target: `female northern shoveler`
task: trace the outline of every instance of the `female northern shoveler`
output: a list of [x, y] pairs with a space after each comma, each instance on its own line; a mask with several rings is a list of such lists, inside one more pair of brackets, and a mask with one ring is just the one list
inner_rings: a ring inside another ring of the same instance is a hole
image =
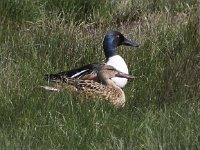
[[54, 86], [41, 86], [47, 90], [56, 91], [62, 91], [66, 90], [75, 91], [86, 96], [94, 97], [100, 99], [108, 100], [109, 101], [114, 105], [118, 107], [119, 106], [124, 106], [125, 102], [125, 95], [122, 89], [116, 85], [112, 78], [117, 77], [129, 79], [134, 79], [134, 77], [129, 75], [125, 73], [123, 73], [117, 70], [113, 67], [109, 65], [102, 65], [104, 66], [97, 67], [96, 74], [97, 72], [97, 77], [99, 82], [96, 82], [92, 80], [85, 80], [69, 78], [63, 78], [63, 81], [55, 81], [53, 85]]
[[[139, 44], [132, 42], [126, 39], [121, 33], [116, 31], [112, 31], [112, 32], [107, 33], [104, 39], [103, 43], [103, 47], [106, 59], [106, 63], [105, 64], [99, 63], [95, 63], [84, 66], [77, 69], [74, 69], [69, 71], [61, 72], [56, 74], [52, 74], [46, 75], [46, 78], [50, 81], [61, 80], [64, 78], [73, 78], [85, 80], [85, 79], [90, 80], [95, 80], [96, 78], [96, 72], [95, 74], [96, 67], [98, 67], [100, 65], [110, 65], [117, 69], [118, 70], [127, 74], [128, 74], [128, 69], [127, 65], [122, 57], [116, 53], [116, 48], [121, 45], [136, 47], [140, 46], [139, 45]], [[122, 88], [127, 84], [127, 79], [125, 78], [120, 78], [116, 77], [111, 79], [116, 83], [117, 87], [118, 86]]]

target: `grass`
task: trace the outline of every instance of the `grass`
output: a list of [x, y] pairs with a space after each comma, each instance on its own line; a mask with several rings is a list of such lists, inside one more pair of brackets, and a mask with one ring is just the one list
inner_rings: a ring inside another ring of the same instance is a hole
[[[1, 16], [0, 31], [0, 114], [0, 149], [7, 149], [154, 149], [200, 149], [200, 136], [199, 132], [200, 124], [200, 111], [199, 106], [200, 94], [200, 58], [200, 46], [199, 41], [200, 37], [199, 12], [199, 1], [166, 1], [159, 0], [125, 1], [103, 1], [98, 4], [90, 0], [80, 2], [75, 0], [71, 2], [50, 0], [34, 1], [27, 0], [19, 1], [10, 1], [2, 0], [0, 7]], [[123, 33], [127, 38], [142, 44], [137, 50], [129, 47], [119, 47], [118, 52], [126, 60], [131, 74], [136, 75], [137, 79], [126, 86], [125, 90], [127, 103], [124, 108], [116, 108], [103, 102], [95, 102], [91, 101], [85, 104], [80, 104], [78, 96], [67, 93], [50, 93], [38, 87], [47, 83], [43, 80], [43, 74], [67, 70], [96, 61], [104, 62], [104, 55], [102, 49], [102, 40], [106, 32], [111, 30], [117, 30]]]

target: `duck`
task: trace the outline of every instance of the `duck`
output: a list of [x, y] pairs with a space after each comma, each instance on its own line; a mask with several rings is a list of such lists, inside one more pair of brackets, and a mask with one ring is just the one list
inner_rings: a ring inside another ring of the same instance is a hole
[[[129, 72], [127, 65], [125, 61], [121, 56], [117, 54], [117, 47], [122, 46], [120, 45], [135, 47], [139, 47], [139, 44], [135, 42], [133, 42], [124, 37], [125, 36], [121, 33], [117, 31], [111, 31], [106, 34], [103, 41], [103, 48], [106, 60], [105, 63], [101, 63], [97, 62], [86, 65], [79, 68], [74, 69], [53, 74], [47, 74], [45, 75], [45, 79], [49, 81], [61, 80], [64, 78], [70, 78], [86, 80], [92, 80], [97, 81], [98, 78], [97, 77], [96, 71], [98, 67], [104, 65], [108, 65], [112, 66], [118, 70], [124, 73], [128, 74]], [[124, 88], [127, 83], [127, 79], [125, 78], [113, 77], [112, 79], [116, 84], [118, 86], [121, 88]]]
[[101, 65], [103, 66], [98, 66], [96, 69], [97, 79], [98, 77], [98, 82], [97, 82], [93, 80], [86, 80], [73, 78], [65, 77], [62, 81], [60, 80], [55, 80], [51, 82], [53, 84], [50, 86], [40, 86], [43, 88], [50, 91], [54, 91], [58, 92], [65, 91], [76, 92], [81, 95], [81, 98], [83, 98], [82, 94], [87, 99], [88, 97], [97, 98], [101, 100], [106, 100], [110, 102], [112, 104], [117, 107], [124, 107], [125, 103], [125, 94], [123, 90], [118, 86], [117, 87], [116, 83], [111, 79], [115, 77], [130, 79], [134, 79], [135, 77], [128, 74], [122, 72], [109, 65]]

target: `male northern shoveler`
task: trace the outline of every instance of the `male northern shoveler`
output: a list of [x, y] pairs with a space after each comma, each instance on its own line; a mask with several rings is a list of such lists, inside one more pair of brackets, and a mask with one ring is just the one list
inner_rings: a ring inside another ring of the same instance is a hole
[[[127, 65], [124, 60], [120, 55], [117, 55], [116, 48], [121, 45], [136, 47], [140, 46], [139, 45], [138, 43], [132, 42], [124, 37], [120, 32], [116, 31], [112, 31], [112, 32], [107, 33], [104, 39], [103, 43], [103, 47], [106, 59], [106, 63], [105, 64], [99, 63], [95, 63], [84, 66], [77, 69], [74, 69], [69, 71], [61, 72], [56, 74], [52, 74], [46, 75], [46, 77], [49, 81], [60, 80], [67, 77], [67, 78], [71, 77], [70, 78], [93, 80], [97, 79], [95, 71], [97, 66], [102, 65], [110, 65], [122, 72], [128, 74], [128, 69]], [[125, 78], [121, 78], [115, 77], [111, 79], [116, 83], [116, 85], [122, 88], [127, 84], [127, 79]]]
[[96, 68], [97, 77], [99, 82], [96, 82], [92, 80], [86, 80], [70, 78], [63, 78], [63, 81], [53, 81], [53, 85], [51, 86], [41, 86], [47, 90], [56, 91], [62, 91], [69, 90], [75, 92], [75, 91], [86, 96], [86, 97], [89, 96], [95, 98], [107, 100], [117, 107], [122, 106], [124, 106], [125, 102], [125, 95], [122, 89], [118, 86], [116, 84], [112, 79], [112, 78], [117, 77], [129, 79], [134, 79], [134, 77], [127, 74], [119, 71], [117, 70], [113, 67], [109, 65], [104, 65]]

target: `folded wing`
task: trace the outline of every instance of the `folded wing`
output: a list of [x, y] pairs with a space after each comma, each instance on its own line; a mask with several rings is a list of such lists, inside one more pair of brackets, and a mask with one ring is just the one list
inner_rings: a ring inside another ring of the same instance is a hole
[[94, 63], [92, 64], [86, 65], [76, 69], [71, 70], [58, 73], [54, 74], [47, 74], [45, 75], [45, 79], [49, 81], [50, 82], [60, 82], [64, 80], [66, 78], [80, 79], [85, 80], [92, 80], [97, 81], [97, 70], [100, 66], [104, 66], [106, 64], [102, 63]]

